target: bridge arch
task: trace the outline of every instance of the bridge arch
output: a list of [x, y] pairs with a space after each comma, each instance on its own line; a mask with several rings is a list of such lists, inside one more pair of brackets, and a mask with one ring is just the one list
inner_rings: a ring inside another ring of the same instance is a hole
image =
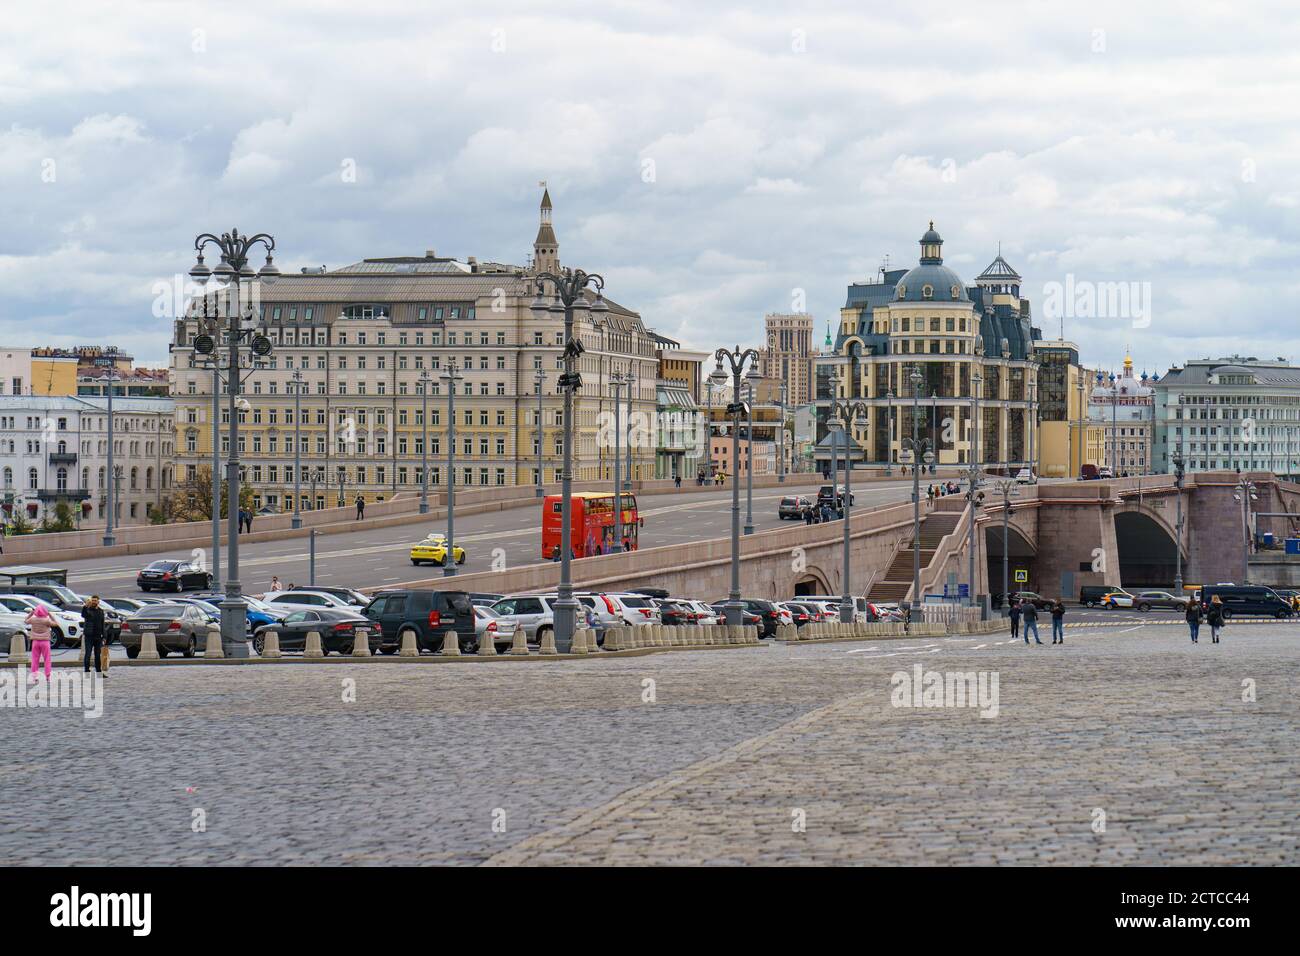
[[1114, 518], [1120, 580], [1126, 589], [1141, 588], [1170, 588], [1174, 582], [1176, 567], [1175, 551], [1177, 546], [1168, 524], [1142, 509], [1116, 510]]
[[[1008, 586], [1010, 591], [1027, 590], [1036, 590], [1048, 586], [1037, 579], [1035, 571], [1037, 548], [1033, 542], [1013, 520], [1007, 524]], [[995, 594], [1002, 593], [1004, 540], [1002, 521], [1000, 517], [995, 521], [991, 521], [984, 527], [988, 593]], [[1016, 571], [1027, 571], [1028, 581], [1016, 582]]]
[[796, 597], [806, 595], [820, 594], [824, 595], [835, 593], [827, 577], [820, 569], [813, 567], [807, 567], [796, 579], [794, 585], [794, 593]]

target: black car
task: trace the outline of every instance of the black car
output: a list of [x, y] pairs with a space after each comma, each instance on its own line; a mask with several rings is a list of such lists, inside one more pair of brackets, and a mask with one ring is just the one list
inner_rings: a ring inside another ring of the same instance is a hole
[[280, 651], [305, 651], [308, 632], [315, 631], [320, 635], [322, 650], [326, 655], [332, 652], [352, 654], [357, 627], [371, 627], [372, 638], [376, 631], [369, 620], [361, 613], [350, 610], [323, 607], [298, 610], [287, 615], [281, 620], [258, 628], [253, 635], [253, 646], [259, 656], [264, 652], [267, 634], [273, 632], [278, 635]]
[[696, 613], [692, 608], [680, 602], [669, 600], [659, 601], [659, 608], [660, 620], [662, 624], [671, 626], [692, 625], [696, 624]]
[[[750, 626], [762, 628], [762, 618], [757, 614], [747, 609], [742, 612], [742, 624], [745, 626]], [[712, 610], [716, 613], [719, 623], [726, 624], [727, 605], [726, 601], [711, 605]]]
[[1079, 603], [1087, 607], [1094, 607], [1100, 605], [1104, 596], [1117, 590], [1116, 586], [1093, 586], [1081, 586], [1079, 594]]
[[469, 594], [463, 591], [445, 591], [418, 589], [397, 589], [378, 592], [362, 613], [375, 627], [372, 637], [372, 645], [384, 653], [393, 654], [400, 648], [404, 633], [415, 633], [417, 649], [435, 652], [441, 650], [446, 632], [453, 629], [457, 634], [461, 651], [467, 653], [477, 649], [475, 617]]
[[138, 588], [146, 592], [153, 590], [180, 592], [191, 588], [207, 590], [212, 589], [212, 575], [200, 566], [190, 562], [174, 560], [159, 560], [153, 562], [138, 572], [136, 582]]
[[[819, 505], [824, 503], [834, 509], [842, 507], [846, 490], [843, 485], [824, 484], [819, 489], [817, 500]], [[849, 494], [849, 505], [855, 504], [855, 495]]]
[[[775, 635], [776, 629], [780, 622], [780, 615], [775, 605], [770, 601], [759, 599], [742, 599], [741, 600], [747, 610], [746, 625], [756, 624], [760, 631], [759, 638], [767, 638]], [[729, 600], [723, 600], [716, 603], [714, 607], [725, 620], [725, 607]], [[756, 617], [758, 621], [750, 622], [748, 615]]]
[[1222, 612], [1225, 619], [1237, 615], [1261, 615], [1279, 618], [1289, 618], [1293, 612], [1291, 604], [1268, 587], [1260, 586], [1231, 586], [1207, 585], [1201, 589], [1201, 601], [1203, 610], [1208, 611], [1214, 597], [1218, 596], [1223, 604]]
[[804, 510], [812, 507], [812, 500], [805, 496], [786, 496], [781, 499], [778, 508], [778, 517], [783, 520], [788, 518], [798, 520], [802, 519]]

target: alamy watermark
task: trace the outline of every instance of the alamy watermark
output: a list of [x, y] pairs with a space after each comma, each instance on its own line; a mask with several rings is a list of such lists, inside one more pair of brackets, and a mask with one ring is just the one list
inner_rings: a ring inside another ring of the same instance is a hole
[[922, 665], [916, 663], [911, 672], [897, 671], [891, 676], [891, 705], [895, 707], [936, 708], [978, 708], [980, 718], [996, 718], [999, 713], [999, 672], [950, 672], [924, 671]]
[[81, 709], [85, 719], [96, 719], [103, 714], [104, 682], [98, 674], [88, 674], [75, 669], [54, 669], [47, 680], [43, 676], [34, 678], [23, 669], [7, 669], [0, 673], [0, 708], [21, 709]]
[[1054, 281], [1046, 282], [1043, 287], [1043, 314], [1048, 319], [1078, 318], [1089, 319], [1117, 319], [1131, 322], [1132, 328], [1148, 328], [1152, 319], [1152, 291], [1150, 281], [1110, 281], [1098, 282], [1077, 279], [1073, 274], [1066, 274], [1064, 283]]

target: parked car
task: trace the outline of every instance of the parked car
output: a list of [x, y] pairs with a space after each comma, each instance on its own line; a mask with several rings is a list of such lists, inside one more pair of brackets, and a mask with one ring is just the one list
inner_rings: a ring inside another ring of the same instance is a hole
[[801, 520], [804, 510], [812, 507], [812, 500], [805, 496], [786, 496], [781, 499], [778, 508], [778, 517], [783, 520], [789, 518]]
[[50, 605], [70, 613], [80, 614], [86, 600], [66, 586], [47, 584], [24, 584], [0, 587], [0, 593], [18, 594], [38, 598]]
[[[446, 536], [440, 533], [431, 533], [410, 548], [409, 555], [412, 565], [418, 566], [426, 563], [430, 563], [436, 566], [445, 566], [448, 561], [448, 542]], [[451, 547], [455, 565], [463, 565], [466, 558], [465, 550], [461, 545], [456, 544]]]
[[653, 597], [638, 593], [615, 593], [605, 595], [614, 602], [624, 623], [630, 625], [661, 623], [658, 610]]
[[278, 637], [281, 651], [305, 651], [308, 632], [315, 631], [320, 635], [323, 653], [351, 654], [355, 641], [357, 627], [370, 624], [363, 614], [351, 609], [322, 607], [316, 608], [293, 610], [282, 618], [257, 628], [253, 634], [253, 647], [259, 656], [263, 654], [268, 633], [275, 633]]
[[[797, 598], [802, 601], [813, 601], [826, 605], [830, 608], [831, 617], [827, 618], [828, 621], [839, 621], [839, 610], [842, 600], [842, 596], [832, 595], [804, 595]], [[855, 622], [871, 622], [870, 604], [863, 595], [850, 596], [855, 608], [854, 618]]]
[[520, 595], [502, 599], [491, 606], [491, 610], [498, 616], [498, 629], [511, 637], [518, 626], [523, 626], [527, 640], [531, 643], [539, 643], [546, 632], [554, 630], [554, 604], [559, 598], [555, 595]]
[[1201, 600], [1203, 609], [1208, 610], [1213, 599], [1216, 595], [1221, 599], [1224, 617], [1252, 615], [1264, 615], [1279, 618], [1288, 618], [1294, 613], [1291, 603], [1277, 594], [1270, 588], [1262, 586], [1233, 586], [1207, 585], [1202, 588]]
[[371, 596], [352, 588], [340, 586], [318, 585], [305, 585], [294, 590], [318, 592], [332, 595], [342, 600], [349, 606], [358, 611], [364, 609], [371, 602]]
[[661, 624], [672, 626], [694, 625], [696, 621], [696, 612], [687, 604], [681, 600], [668, 599], [656, 601]]
[[1093, 464], [1086, 463], [1081, 466], [1080, 471], [1079, 480], [1098, 480], [1100, 477], [1097, 466]]
[[1170, 592], [1158, 590], [1140, 591], [1134, 598], [1132, 604], [1139, 611], [1145, 612], [1154, 608], [1177, 609], [1184, 609], [1187, 599], [1176, 596]]
[[1134, 607], [1134, 602], [1135, 596], [1128, 592], [1116, 589], [1107, 592], [1102, 598], [1101, 603], [1102, 607], [1109, 609], [1130, 609]]
[[146, 602], [140, 599], [111, 597], [101, 599], [101, 603], [108, 605], [124, 615], [128, 616], [133, 614], [154, 602]]
[[212, 589], [212, 575], [197, 564], [186, 561], [172, 560], [156, 560], [138, 572], [136, 580], [137, 587], [142, 591], [147, 592], [153, 590], [181, 592], [190, 588], [208, 590]]
[[504, 594], [483, 592], [470, 592], [469, 597], [473, 605], [490, 606], [505, 596]]
[[741, 598], [748, 611], [759, 617], [760, 623], [760, 638], [770, 638], [775, 635], [777, 626], [780, 622], [780, 614], [775, 604], [769, 600]]
[[[841, 484], [834, 485], [826, 484], [819, 488], [817, 499], [819, 505], [824, 502], [828, 504], [833, 508], [837, 508], [842, 505], [845, 493], [845, 487]], [[849, 505], [855, 504], [855, 495], [849, 494]]]
[[1020, 468], [1015, 477], [1016, 484], [1037, 484], [1037, 476], [1028, 468]]
[[26, 616], [38, 605], [44, 606], [53, 618], [51, 637], [51, 648], [57, 648], [66, 643], [72, 646], [80, 646], [82, 622], [80, 614], [66, 611], [35, 596], [11, 593], [0, 595], [0, 608]]
[[780, 602], [779, 607], [790, 616], [790, 620], [786, 623], [792, 623], [798, 627], [802, 627], [811, 622], [811, 616], [807, 608], [802, 605], [791, 602]]
[[372, 633], [372, 644], [384, 653], [391, 654], [398, 650], [406, 633], [414, 633], [418, 650], [440, 651], [447, 631], [455, 631], [461, 651], [467, 653], [477, 649], [474, 611], [467, 592], [452, 590], [410, 589], [396, 589], [379, 592], [362, 613], [376, 626], [376, 632]]
[[155, 605], [142, 610], [122, 623], [121, 641], [129, 659], [136, 659], [140, 653], [144, 633], [153, 633], [160, 658], [174, 651], [186, 657], [194, 657], [199, 646], [205, 646], [209, 625], [217, 622], [216, 618], [195, 603], [170, 603]]
[[[756, 613], [747, 609], [742, 609], [742, 625], [762, 628], [762, 618]], [[723, 601], [713, 605], [712, 608], [718, 619], [718, 623], [723, 624], [727, 623], [726, 611], [727, 607], [727, 602]]]
[[271, 592], [263, 596], [263, 603], [275, 607], [287, 607], [291, 610], [303, 607], [329, 607], [355, 610], [359, 610], [342, 598], [324, 591], [299, 589], [294, 591]]
[[722, 621], [711, 606], [706, 602], [690, 599], [684, 602], [692, 607], [696, 614], [696, 623], [700, 625], [710, 625], [722, 623]]
[[1098, 479], [1110, 479], [1114, 477], [1112, 470], [1109, 466], [1101, 466], [1098, 470]]

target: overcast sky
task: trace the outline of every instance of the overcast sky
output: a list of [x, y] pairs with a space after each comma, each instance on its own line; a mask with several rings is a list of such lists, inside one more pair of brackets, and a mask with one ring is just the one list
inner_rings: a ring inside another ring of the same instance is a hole
[[[1093, 2], [1088, 4], [834, 4], [566, 3], [494, 2], [488, 14], [462, 3], [315, 0], [256, 4], [44, 2], [6, 5], [0, 44], [0, 345], [119, 344], [145, 362], [165, 363], [169, 320], [154, 316], [155, 284], [188, 271], [198, 231], [271, 231], [282, 270], [422, 252], [524, 263], [536, 231], [539, 179], [550, 182], [562, 262], [605, 273], [610, 297], [640, 311], [648, 325], [693, 347], [760, 343], [765, 312], [797, 310], [801, 289], [820, 336], [844, 302], [846, 284], [871, 278], [886, 255], [894, 266], [915, 264], [918, 238], [931, 218], [944, 237], [946, 262], [969, 284], [1001, 248], [1018, 271], [1045, 337], [1064, 335], [1080, 344], [1085, 362], [1110, 368], [1130, 346], [1138, 368], [1161, 371], [1189, 357], [1226, 354], [1300, 358], [1296, 223], [1300, 210], [1300, 12], [1290, 3]], [[1134, 283], [1126, 308], [1110, 291]]]

